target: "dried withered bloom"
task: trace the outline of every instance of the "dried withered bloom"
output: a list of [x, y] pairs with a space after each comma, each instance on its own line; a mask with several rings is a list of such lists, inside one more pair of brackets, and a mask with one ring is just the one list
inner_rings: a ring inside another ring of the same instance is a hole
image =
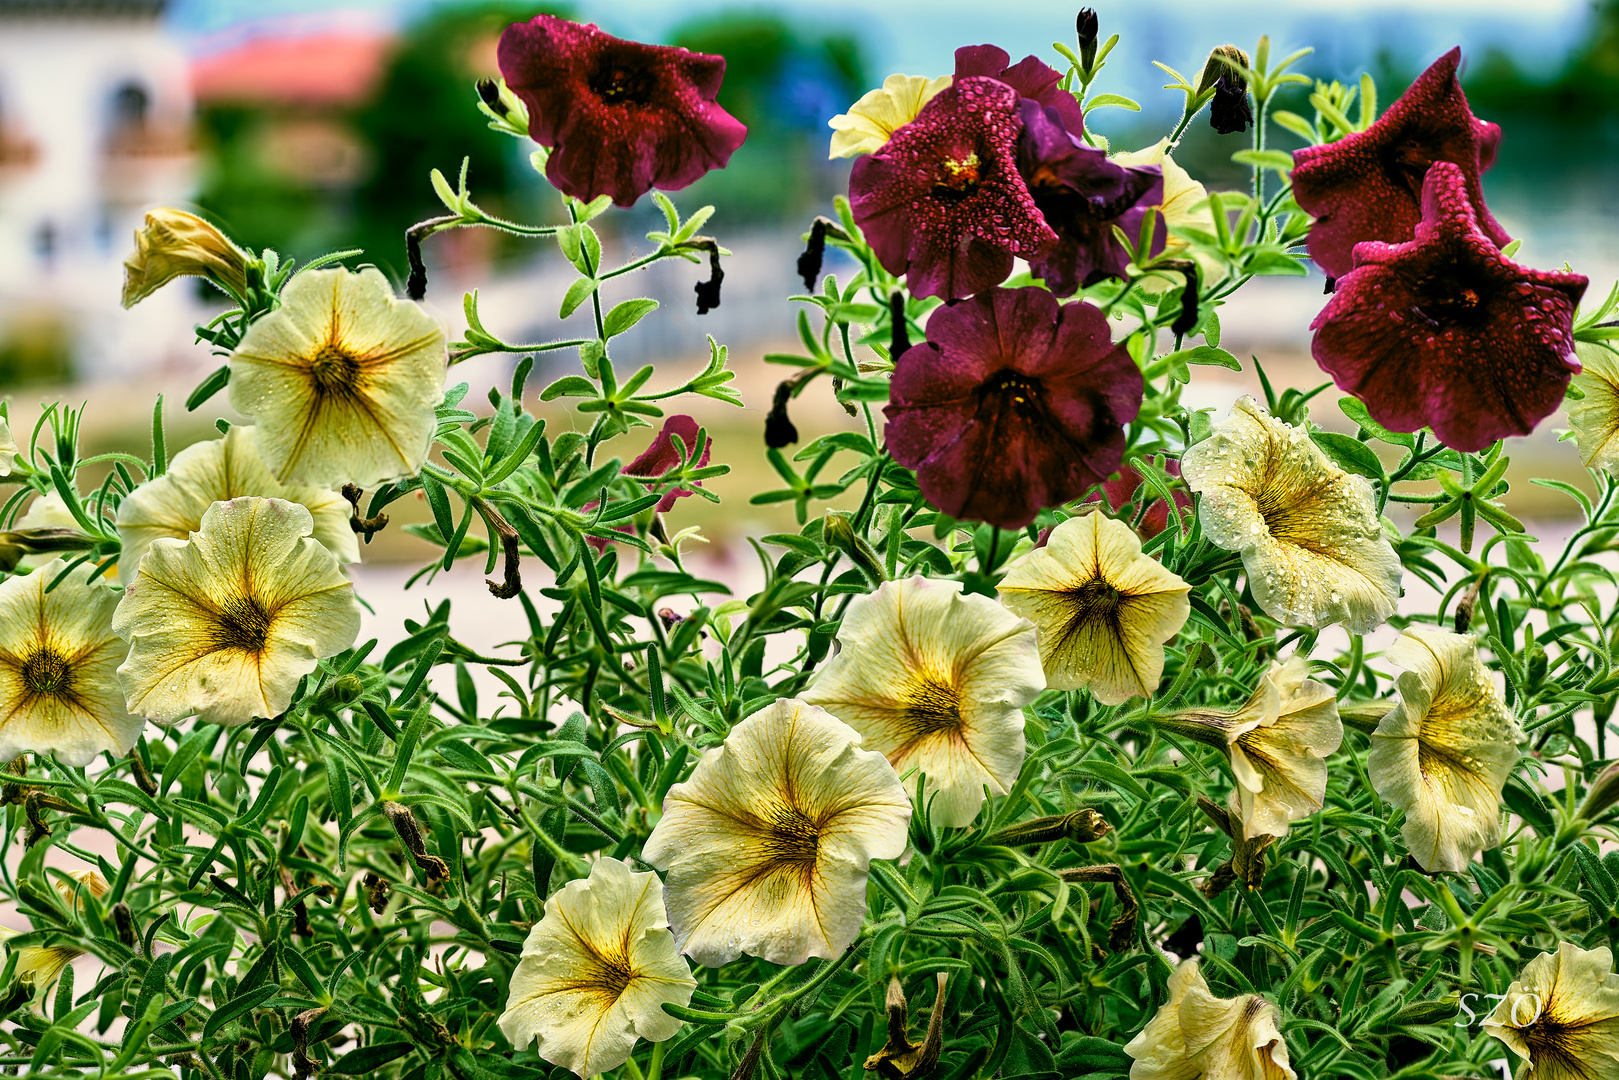
[[943, 1044], [943, 1018], [946, 999], [945, 988], [948, 973], [940, 972], [936, 976], [936, 993], [924, 1041], [918, 1045], [909, 1041], [909, 1006], [899, 979], [895, 977], [890, 979], [885, 998], [888, 1023], [886, 1043], [878, 1052], [868, 1057], [862, 1067], [867, 1071], [875, 1071], [886, 1080], [921, 1080], [936, 1069]]
[[1210, 102], [1210, 126], [1219, 134], [1242, 133], [1255, 120], [1248, 97], [1246, 76], [1240, 68], [1247, 68], [1250, 62], [1247, 54], [1237, 46], [1228, 44], [1213, 49], [1204, 67], [1198, 87], [1200, 93], [1213, 87], [1214, 94]]
[[820, 706], [861, 734], [862, 746], [883, 753], [898, 774], [917, 773], [908, 783], [914, 793], [924, 774], [930, 820], [939, 826], [960, 827], [973, 823], [984, 801], [986, 787], [992, 795], [1006, 794], [1024, 762], [1024, 709], [1045, 687], [1033, 626], [988, 597], [965, 594], [960, 582], [914, 578], [883, 583], [873, 594], [852, 600], [838, 632], [839, 651], [802, 695], [804, 701]]
[[1395, 681], [1401, 699], [1373, 732], [1367, 765], [1371, 782], [1378, 795], [1407, 813], [1402, 833], [1413, 858], [1428, 872], [1462, 872], [1482, 851], [1500, 844], [1500, 805], [1503, 786], [1519, 756], [1517, 745], [1522, 737], [1489, 670], [1479, 658], [1477, 640], [1471, 634], [1455, 634], [1437, 627], [1415, 624], [1407, 628], [1386, 654], [1389, 661], [1404, 669]]
[[1587, 951], [1568, 941], [1560, 941], [1555, 953], [1543, 952], [1530, 961], [1508, 988], [1504, 997], [1483, 1023], [1484, 1030], [1506, 1045], [1524, 1064], [1517, 1074], [1520, 1080], [1615, 1080], [1619, 1075], [1619, 975], [1614, 975], [1612, 952], [1604, 945]]
[[830, 145], [829, 160], [875, 152], [885, 145], [895, 131], [914, 120], [924, 106], [953, 82], [949, 75], [931, 80], [925, 77], [895, 74], [887, 77], [881, 88], [867, 92], [844, 113], [832, 117], [828, 124], [834, 131]]
[[1393, 431], [1411, 432], [1426, 426], [1451, 447], [1473, 453], [1506, 436], [1525, 435], [1561, 405], [1571, 376], [1581, 368], [1574, 354], [1573, 315], [1588, 282], [1581, 274], [1532, 270], [1507, 259], [1481, 227], [1460, 166], [1441, 161], [1429, 168], [1423, 186], [1422, 219], [1408, 243], [1366, 242], [1355, 248], [1355, 268], [1339, 279], [1333, 297], [1313, 321], [1312, 355], [1337, 384], [1363, 401], [1374, 420]]
[[605, 194], [626, 208], [651, 189], [676, 190], [686, 187], [711, 170], [724, 167], [746, 138], [746, 128], [715, 101], [727, 66], [723, 57], [622, 40], [595, 27], [544, 14], [506, 28], [498, 47], [499, 66], [509, 88], [528, 106], [530, 138], [551, 149], [546, 164], [546, 178], [563, 193], [586, 202]]
[[433, 317], [413, 302], [398, 300], [381, 272], [370, 266], [357, 273], [341, 269], [312, 270], [296, 275], [283, 291], [281, 307], [253, 322], [230, 358], [230, 406], [255, 420], [257, 450], [270, 470], [281, 482], [333, 488], [348, 481], [365, 488], [416, 473], [426, 459], [437, 425], [436, 411], [449, 358], [444, 330]]
[[867, 869], [872, 858], [896, 858], [905, 850], [911, 807], [899, 778], [882, 754], [860, 748], [860, 734], [821, 708], [797, 700], [781, 699], [736, 724], [721, 745], [706, 751], [687, 780], [669, 789], [659, 821], [643, 848], [642, 859], [667, 873], [668, 922], [683, 952], [706, 966], [720, 966], [745, 953], [785, 966], [838, 955], [854, 940], [865, 917]]
[[165, 537], [152, 540], [112, 617], [112, 629], [130, 644], [128, 657], [117, 671], [131, 712], [167, 723], [192, 715], [231, 726], [278, 715], [287, 709], [299, 680], [317, 667], [318, 661], [352, 646], [360, 628], [360, 611], [351, 585], [332, 553], [311, 538], [314, 520], [303, 505], [278, 499], [243, 497], [210, 506], [187, 542]]
[[588, 878], [572, 880], [546, 900], [544, 914], [523, 943], [521, 958], [512, 976], [508, 1001], [498, 1025], [511, 1043], [521, 1051], [537, 1040], [540, 1057], [586, 1078], [623, 1066], [640, 1038], [659, 1043], [672, 1037], [684, 1024], [661, 1009], [664, 1002], [687, 1006], [697, 985], [668, 928], [664, 910], [664, 887], [655, 873], [634, 873], [619, 859], [603, 858], [593, 862]]
[[1177, 634], [1190, 614], [1189, 585], [1141, 550], [1140, 537], [1125, 523], [1094, 511], [1065, 521], [1053, 529], [1044, 546], [1030, 551], [1011, 568], [998, 587], [1002, 602], [1012, 611], [1031, 620], [1038, 629], [1039, 650], [1048, 685], [1056, 689], [1088, 689], [1101, 703], [1111, 705], [1154, 693], [1162, 676], [1165, 643]]
[[1294, 151], [1293, 193], [1300, 206], [1315, 218], [1309, 237], [1309, 254], [1330, 278], [1340, 278], [1351, 271], [1355, 245], [1373, 240], [1397, 244], [1411, 239], [1421, 217], [1426, 172], [1437, 162], [1451, 162], [1460, 170], [1462, 186], [1484, 235], [1498, 248], [1510, 239], [1485, 206], [1479, 175], [1493, 163], [1501, 135], [1500, 127], [1473, 117], [1457, 77], [1462, 51], [1457, 47], [1444, 55], [1423, 73], [1372, 127], [1332, 143]]
[[192, 213], [172, 208], [159, 208], [146, 213], [143, 227], [135, 233], [136, 250], [124, 263], [125, 277], [121, 304], [128, 309], [178, 276], [201, 276], [237, 298], [246, 296], [248, 256], [212, 224]]
[[1202, 495], [1198, 512], [1206, 535], [1218, 546], [1241, 553], [1251, 592], [1267, 614], [1288, 625], [1318, 627], [1341, 621], [1350, 632], [1367, 633], [1393, 613], [1400, 593], [1401, 565], [1381, 527], [1369, 481], [1335, 466], [1302, 428], [1277, 420], [1250, 398], [1242, 398], [1209, 438], [1188, 448], [1182, 458], [1182, 473], [1189, 487]]

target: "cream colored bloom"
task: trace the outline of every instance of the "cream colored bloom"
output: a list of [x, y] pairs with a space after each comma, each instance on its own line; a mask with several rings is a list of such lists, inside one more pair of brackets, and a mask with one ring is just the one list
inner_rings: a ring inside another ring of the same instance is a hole
[[1344, 736], [1333, 689], [1309, 677], [1309, 661], [1295, 654], [1286, 664], [1273, 664], [1243, 707], [1228, 713], [1194, 710], [1159, 717], [1156, 722], [1167, 728], [1219, 748], [1227, 754], [1236, 782], [1232, 815], [1234, 840], [1286, 835], [1291, 824], [1322, 809], [1327, 777], [1325, 758], [1340, 747]]
[[1190, 614], [1189, 585], [1142, 551], [1140, 538], [1132, 528], [1097, 511], [1064, 521], [1052, 530], [1044, 547], [1031, 550], [1014, 565], [998, 587], [1002, 602], [1012, 611], [1031, 620], [1037, 628], [1042, 663], [1049, 687], [1065, 690], [1088, 689], [1104, 704], [1112, 705], [1155, 692], [1163, 674], [1164, 644], [1177, 634]]
[[[1123, 152], [1110, 155], [1110, 160], [1122, 166], [1141, 166], [1160, 165], [1163, 178], [1163, 201], [1157, 205], [1167, 230], [1180, 225], [1215, 235], [1216, 231], [1206, 189], [1202, 184], [1191, 177], [1167, 152], [1168, 140], [1166, 136], [1152, 146], [1133, 152]], [[1204, 280], [1210, 280], [1224, 270], [1219, 260], [1199, 250], [1193, 250], [1192, 255]], [[1191, 246], [1188, 241], [1168, 231], [1164, 251], [1168, 255], [1186, 252]]]
[[1368, 759], [1369, 778], [1377, 795], [1407, 812], [1402, 834], [1414, 859], [1428, 872], [1463, 871], [1481, 851], [1500, 844], [1500, 799], [1503, 786], [1519, 756], [1517, 744], [1522, 738], [1491, 675], [1479, 657], [1475, 637], [1424, 625], [1411, 625], [1384, 655], [1403, 670], [1396, 681], [1400, 699], [1375, 730]]
[[[1023, 707], [1033, 701], [1045, 685], [1033, 626], [987, 597], [963, 594], [961, 583], [917, 578], [883, 584], [875, 593], [851, 602], [838, 633], [840, 650], [802, 697], [806, 702], [823, 707], [860, 733], [863, 746], [883, 754], [901, 776], [914, 769], [926, 776], [931, 821], [947, 827], [968, 826], [978, 814], [986, 789], [1003, 796], [1017, 777], [1025, 756]], [[908, 785], [914, 794], [919, 779], [913, 776]]]
[[[18, 533], [35, 530], [53, 530], [51, 534], [33, 534], [31, 543], [25, 542], [25, 546], [34, 552], [20, 558], [16, 565], [31, 569], [40, 567], [58, 557], [56, 553], [76, 544], [74, 550], [86, 550], [95, 543], [86, 535], [59, 492], [53, 489], [34, 498], [29, 505], [28, 510], [17, 519], [13, 532]], [[48, 535], [53, 539], [41, 542], [43, 535]], [[117, 563], [106, 574], [115, 573]], [[55, 530], [65, 530], [71, 537]], [[23, 542], [23, 537], [16, 537], [16, 541]], [[103, 575], [104, 579], [110, 581], [110, 577]]]
[[281, 308], [254, 321], [230, 360], [230, 403], [238, 411], [253, 418], [258, 429], [257, 449], [273, 474], [282, 481], [334, 488], [348, 481], [365, 487], [417, 473], [426, 459], [436, 430], [435, 406], [440, 399], [448, 355], [443, 328], [417, 304], [396, 299], [386, 279], [373, 267], [355, 273], [337, 268], [299, 273], [284, 289]]
[[887, 77], [882, 87], [865, 94], [845, 113], [833, 117], [828, 124], [835, 132], [832, 138], [829, 159], [849, 157], [875, 152], [883, 147], [896, 129], [911, 122], [931, 99], [952, 84], [952, 77], [946, 76], [930, 80], [924, 77], [895, 74]]
[[331, 553], [310, 537], [314, 523], [307, 508], [285, 500], [243, 497], [211, 505], [188, 542], [163, 537], [152, 541], [113, 617], [113, 629], [130, 643], [129, 658], [117, 671], [131, 710], [165, 723], [195, 714], [209, 721], [235, 726], [286, 711], [299, 679], [315, 669], [318, 660], [351, 647], [359, 631], [360, 613], [351, 585]]
[[127, 712], [116, 673], [128, 650], [111, 626], [118, 597], [102, 580], [89, 581], [93, 566], [76, 567], [52, 591], [45, 590], [67, 565], [61, 560], [55, 560], [29, 574], [13, 576], [0, 583], [0, 760], [11, 760], [26, 752], [53, 753], [63, 764], [86, 767], [103, 751], [125, 754], [137, 740], [145, 721]]
[[126, 260], [122, 305], [129, 308], [178, 276], [203, 276], [240, 297], [246, 293], [247, 255], [214, 226], [196, 215], [172, 208], [160, 208], [146, 213], [143, 227], [135, 235], [136, 251]]
[[1572, 385], [1584, 394], [1583, 398], [1568, 404], [1569, 419], [1583, 463], [1590, 468], [1613, 471], [1619, 460], [1619, 352], [1605, 343], [1593, 342], [1575, 342], [1575, 352], [1582, 366], [1581, 373], [1573, 377]]
[[1289, 625], [1317, 628], [1339, 621], [1353, 633], [1368, 633], [1394, 612], [1400, 593], [1401, 566], [1379, 522], [1369, 481], [1335, 467], [1305, 431], [1274, 418], [1250, 398], [1242, 398], [1209, 438], [1190, 447], [1182, 457], [1182, 474], [1191, 489], [1202, 494], [1199, 511], [1205, 533], [1218, 546], [1241, 553], [1253, 596], [1267, 614]]
[[696, 983], [678, 949], [665, 917], [663, 887], [656, 873], [634, 873], [620, 860], [605, 858], [594, 861], [588, 878], [571, 881], [545, 901], [544, 916], [531, 929], [512, 977], [507, 1005], [498, 1022], [502, 1031], [519, 1051], [538, 1038], [538, 1055], [585, 1078], [619, 1067], [628, 1059], [638, 1038], [660, 1043], [676, 1034], [683, 1022], [661, 1010], [664, 1002], [689, 1005]]
[[118, 575], [125, 585], [134, 575], [140, 559], [155, 538], [166, 537], [183, 540], [200, 528], [203, 515], [212, 504], [245, 495], [282, 499], [303, 505], [313, 517], [313, 538], [327, 548], [341, 564], [359, 561], [359, 541], [349, 523], [351, 508], [341, 495], [328, 490], [283, 484], [274, 477], [257, 451], [255, 427], [232, 427], [224, 437], [191, 445], [175, 456], [164, 475], [136, 488], [120, 505], [116, 524], [123, 547]]
[[1123, 1048], [1134, 1060], [1130, 1073], [1131, 1080], [1264, 1080], [1296, 1080], [1286, 1044], [1278, 1028], [1275, 1005], [1253, 993], [1230, 999], [1216, 998], [1201, 975], [1197, 959], [1181, 961], [1169, 979], [1170, 1001], [1161, 1007], [1146, 1027]]
[[[66, 946], [23, 946], [16, 948], [17, 962], [13, 973], [18, 982], [32, 988], [36, 1011], [42, 1011], [46, 994], [73, 960], [84, 954], [84, 950]], [[21, 932], [0, 925], [0, 948], [10, 951], [9, 939], [18, 936]]]
[[1613, 957], [1606, 945], [1585, 951], [1567, 941], [1561, 941], [1555, 953], [1541, 953], [1528, 963], [1483, 1025], [1485, 1031], [1505, 1044], [1526, 1066], [1517, 1072], [1517, 1080], [1619, 1080], [1619, 977], [1613, 973]]
[[737, 723], [722, 744], [705, 752], [687, 781], [670, 788], [662, 817], [644, 846], [643, 859], [667, 873], [669, 923], [684, 952], [702, 964], [719, 967], [745, 953], [785, 966], [839, 955], [856, 938], [866, 910], [866, 881], [871, 858], [895, 859], [905, 850], [911, 807], [897, 774], [881, 754], [860, 749], [860, 734], [821, 708], [793, 699], [782, 699]]
[[4, 419], [0, 419], [0, 476], [8, 476], [13, 472], [14, 461], [19, 449], [11, 432], [9, 426]]

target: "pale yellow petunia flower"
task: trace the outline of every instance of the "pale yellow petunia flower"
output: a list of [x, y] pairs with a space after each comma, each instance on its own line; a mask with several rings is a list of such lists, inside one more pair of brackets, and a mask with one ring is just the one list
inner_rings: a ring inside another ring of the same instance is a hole
[[[926, 797], [932, 822], [949, 828], [970, 825], [984, 802], [984, 788], [1003, 796], [1017, 777], [1025, 756], [1023, 708], [1045, 687], [1033, 625], [987, 597], [963, 594], [961, 582], [915, 578], [885, 583], [874, 593], [851, 602], [838, 633], [840, 650], [803, 695], [805, 701], [823, 707], [861, 734], [863, 746], [884, 754], [902, 777], [913, 769], [927, 777]], [[919, 778], [913, 775], [908, 785], [914, 794]]]
[[102, 751], [125, 754], [137, 740], [145, 722], [127, 711], [116, 673], [128, 650], [111, 625], [118, 597], [101, 578], [91, 582], [92, 566], [74, 568], [53, 590], [46, 588], [68, 565], [58, 558], [26, 575], [15, 575], [0, 583], [0, 760], [11, 760], [24, 753], [52, 753], [65, 764], [81, 767], [90, 764]]
[[1061, 690], [1089, 689], [1102, 704], [1113, 705], [1155, 692], [1163, 674], [1164, 644], [1177, 634], [1190, 614], [1189, 585], [1142, 551], [1140, 536], [1126, 524], [1095, 511], [1063, 522], [1052, 530], [1045, 545], [1022, 556], [998, 586], [1002, 601], [1010, 610], [1031, 620], [1038, 629], [1040, 654], [1048, 685]]
[[1568, 415], [1582, 461], [1589, 468], [1613, 471], [1619, 460], [1619, 351], [1604, 343], [1576, 341], [1575, 351], [1583, 370], [1572, 378], [1572, 386], [1584, 394], [1583, 399], [1569, 402]]
[[868, 92], [849, 108], [847, 113], [834, 116], [828, 123], [834, 130], [828, 159], [851, 157], [880, 150], [898, 128], [910, 123], [930, 100], [952, 84], [952, 77], [946, 76], [930, 80], [925, 77], [896, 74], [887, 77], [882, 87]]
[[670, 926], [683, 951], [701, 964], [718, 967], [746, 953], [783, 966], [839, 956], [857, 936], [866, 911], [866, 882], [870, 860], [897, 858], [906, 848], [911, 807], [899, 778], [882, 754], [860, 749], [860, 734], [821, 708], [793, 699], [782, 699], [737, 723], [722, 745], [706, 751], [687, 780], [668, 791], [662, 817], [644, 846], [643, 860], [668, 872], [666, 897]]
[[1395, 682], [1401, 699], [1373, 732], [1368, 760], [1369, 778], [1378, 796], [1407, 812], [1402, 834], [1414, 859], [1428, 872], [1462, 872], [1479, 853], [1500, 843], [1500, 799], [1503, 786], [1519, 756], [1517, 745], [1522, 737], [1491, 675], [1479, 657], [1476, 638], [1425, 625], [1411, 625], [1385, 655], [1390, 662], [1404, 669]]
[[444, 329], [418, 305], [396, 298], [386, 279], [373, 267], [355, 273], [337, 268], [299, 273], [284, 289], [281, 307], [253, 323], [230, 359], [230, 403], [236, 410], [253, 418], [258, 431], [257, 449], [273, 474], [282, 481], [331, 488], [350, 482], [365, 488], [417, 473], [427, 458], [436, 427], [435, 406], [440, 399], [448, 355]]
[[623, 861], [606, 858], [594, 861], [588, 878], [571, 881], [546, 900], [542, 919], [532, 927], [511, 980], [508, 1002], [498, 1022], [502, 1031], [519, 1051], [538, 1039], [538, 1055], [585, 1078], [618, 1068], [628, 1060], [638, 1038], [658, 1043], [674, 1036], [683, 1022], [663, 1011], [662, 1004], [689, 1005], [696, 983], [667, 926], [663, 886], [656, 874], [632, 872]]
[[[1109, 160], [1121, 166], [1161, 166], [1164, 187], [1162, 202], [1157, 205], [1166, 229], [1182, 226], [1196, 229], [1214, 236], [1216, 231], [1206, 189], [1175, 161], [1167, 151], [1168, 141], [1166, 137], [1152, 146], [1136, 151], [1111, 154]], [[1218, 277], [1224, 268], [1218, 259], [1200, 250], [1193, 250], [1190, 255], [1197, 263], [1202, 280], [1206, 282]], [[1166, 238], [1164, 253], [1171, 256], [1187, 252], [1191, 243], [1169, 231]]]
[[9, 476], [13, 470], [15, 458], [19, 449], [14, 437], [4, 419], [0, 419], [0, 477]]
[[299, 680], [317, 667], [317, 661], [352, 646], [361, 625], [354, 589], [329, 551], [311, 538], [313, 521], [307, 508], [285, 500], [243, 497], [212, 505], [203, 515], [201, 527], [187, 542], [164, 537], [152, 541], [113, 617], [113, 629], [130, 643], [129, 658], [117, 671], [131, 710], [164, 723], [195, 714], [208, 721], [234, 726], [285, 712]]
[[147, 213], [142, 228], [135, 233], [136, 251], [124, 262], [125, 278], [122, 296], [122, 307], [129, 308], [178, 276], [202, 276], [241, 298], [246, 292], [247, 255], [212, 224], [194, 214], [173, 208], [158, 208]]
[[1317, 628], [1340, 621], [1352, 633], [1368, 633], [1394, 612], [1400, 593], [1401, 565], [1381, 526], [1369, 481], [1334, 466], [1305, 430], [1272, 417], [1251, 398], [1242, 398], [1210, 437], [1190, 447], [1182, 457], [1182, 474], [1191, 490], [1201, 493], [1199, 513], [1205, 533], [1217, 546], [1241, 553], [1252, 594], [1266, 613], [1287, 625]]
[[1482, 1026], [1486, 1032], [1504, 1043], [1526, 1065], [1517, 1072], [1517, 1080], [1619, 1080], [1619, 975], [1614, 975], [1612, 952], [1605, 945], [1587, 951], [1563, 940], [1555, 953], [1541, 953], [1528, 963]]
[[184, 540], [201, 526], [202, 516], [213, 503], [243, 496], [258, 496], [300, 503], [312, 513], [314, 537], [343, 564], [360, 561], [359, 541], [350, 525], [351, 507], [342, 496], [329, 490], [281, 484], [272, 474], [256, 450], [256, 428], [234, 426], [221, 438], [193, 444], [175, 455], [164, 475], [137, 487], [120, 505], [116, 524], [123, 547], [118, 575], [125, 585], [134, 575], [140, 559], [155, 538], [166, 537]]
[[1181, 961], [1169, 979], [1170, 1001], [1161, 1007], [1145, 1027], [1123, 1049], [1134, 1060], [1129, 1074], [1133, 1080], [1296, 1080], [1286, 1043], [1279, 1030], [1275, 1005], [1254, 993], [1229, 999], [1215, 997], [1200, 972], [1198, 959]]
[[1195, 710], [1156, 718], [1157, 724], [1221, 749], [1228, 757], [1236, 781], [1233, 826], [1240, 825], [1241, 839], [1286, 835], [1292, 823], [1322, 809], [1327, 779], [1325, 758], [1340, 747], [1344, 734], [1332, 688], [1309, 677], [1309, 662], [1296, 654], [1284, 664], [1273, 664], [1243, 707], [1229, 713]]

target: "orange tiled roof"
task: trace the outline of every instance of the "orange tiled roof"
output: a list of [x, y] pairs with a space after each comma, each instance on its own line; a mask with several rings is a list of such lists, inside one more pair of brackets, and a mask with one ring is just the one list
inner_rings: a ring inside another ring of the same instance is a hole
[[191, 70], [194, 92], [199, 102], [239, 102], [263, 104], [342, 106], [364, 102], [381, 78], [392, 39], [384, 34], [337, 31], [298, 36], [263, 36], [195, 61]]

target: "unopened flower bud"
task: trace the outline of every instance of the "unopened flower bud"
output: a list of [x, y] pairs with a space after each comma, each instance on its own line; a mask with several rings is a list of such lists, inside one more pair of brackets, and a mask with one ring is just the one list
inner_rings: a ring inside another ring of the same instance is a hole
[[1088, 843], [1096, 841], [1112, 830], [1111, 825], [1095, 810], [1083, 809], [1070, 814], [1041, 817], [1012, 825], [990, 836], [985, 843], [995, 846], [1020, 847], [1066, 839], [1074, 843]]
[[351, 674], [340, 677], [323, 688], [317, 698], [317, 702], [320, 706], [330, 709], [342, 708], [355, 702], [363, 695], [365, 688], [364, 681], [357, 676]]
[[136, 929], [131, 910], [127, 904], [121, 901], [111, 906], [110, 912], [116, 935], [121, 943], [127, 946], [133, 946], [136, 941]]
[[1217, 47], [1212, 51], [1203, 70], [1198, 87], [1199, 94], [1213, 87], [1215, 92], [1210, 108], [1210, 124], [1219, 134], [1226, 134], [1244, 131], [1254, 119], [1247, 95], [1247, 82], [1242, 70], [1249, 66], [1249, 57], [1243, 50], [1231, 43]]
[[1590, 821], [1595, 821], [1619, 801], [1619, 761], [1601, 770], [1593, 780], [1575, 816]]
[[888, 580], [883, 562], [869, 544], [853, 530], [852, 525], [846, 516], [829, 510], [823, 517], [822, 536], [825, 543], [839, 551], [850, 559], [874, 587]]
[[1079, 11], [1076, 20], [1076, 33], [1082, 67], [1087, 73], [1093, 69], [1096, 55], [1099, 32], [1099, 17], [1094, 9], [1087, 7]]
[[122, 297], [123, 307], [129, 308], [175, 278], [181, 276], [202, 276], [238, 298], [247, 292], [249, 257], [214, 226], [196, 215], [174, 208], [160, 208], [147, 213], [143, 227], [135, 235], [136, 250], [125, 262], [125, 282]]

